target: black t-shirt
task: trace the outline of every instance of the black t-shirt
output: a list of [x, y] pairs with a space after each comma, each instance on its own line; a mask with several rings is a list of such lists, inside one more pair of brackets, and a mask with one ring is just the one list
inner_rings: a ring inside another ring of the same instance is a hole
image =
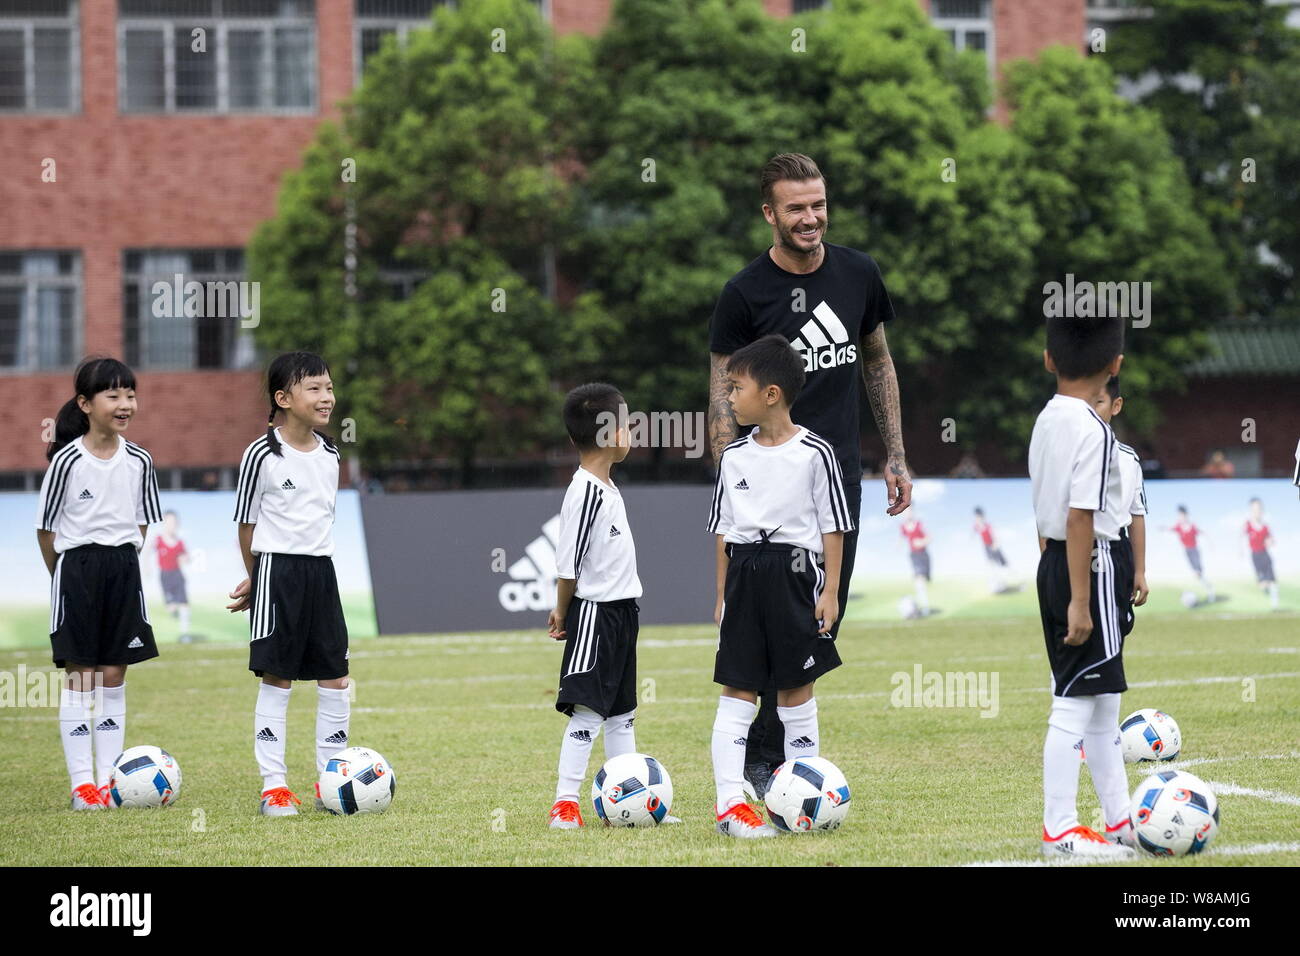
[[710, 321], [710, 352], [729, 354], [765, 335], [774, 333], [783, 335], [804, 355], [806, 382], [790, 411], [793, 422], [803, 425], [833, 445], [846, 481], [855, 482], [861, 480], [859, 393], [859, 345], [861, 338], [895, 315], [879, 269], [872, 256], [851, 248], [824, 242], [825, 254], [820, 268], [803, 276], [783, 270], [766, 250], [725, 284]]

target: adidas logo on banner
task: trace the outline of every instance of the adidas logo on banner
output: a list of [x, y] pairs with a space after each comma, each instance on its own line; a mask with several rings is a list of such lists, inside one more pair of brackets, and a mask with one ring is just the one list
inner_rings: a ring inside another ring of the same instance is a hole
[[144, 646], [142, 641], [139, 636], [135, 636], [128, 644], [128, 648], [141, 648]]
[[281, 486], [282, 490], [296, 490], [296, 487], [290, 479], [287, 477]]
[[804, 749], [814, 746], [812, 739], [806, 736], [801, 737], [790, 741], [790, 745], [793, 747]]
[[612, 537], [618, 536], [621, 534], [615, 526], [611, 525], [609, 536]]
[[740, 490], [748, 490], [749, 487], [745, 479], [742, 478], [734, 487], [735, 489]]
[[257, 740], [267, 742], [277, 742], [278, 739], [269, 727], [265, 727], [257, 733], [256, 738]]
[[524, 556], [512, 564], [507, 570], [511, 580], [500, 586], [498, 594], [499, 602], [505, 611], [516, 612], [550, 610], [555, 598], [556, 560], [556, 548], [561, 517], [557, 513], [543, 524], [540, 535], [524, 548]]
[[858, 357], [856, 346], [849, 341], [850, 335], [835, 311], [823, 300], [813, 311], [814, 318], [805, 323], [800, 331], [801, 335], [791, 342], [792, 347], [803, 353], [806, 373], [856, 362]]
[[79, 500], [88, 500], [93, 499], [93, 495], [88, 489], [84, 489], [79, 496]]
[[808, 669], [814, 665], [814, 657], [810, 656], [804, 664], [802, 669]]
[[325, 739], [325, 742], [331, 744], [345, 744], [347, 741], [347, 735], [344, 731], [340, 730], [331, 735]]
[[117, 729], [119, 727], [111, 717], [105, 719], [97, 725], [95, 729], [98, 731], [109, 731]]
[[570, 737], [585, 743], [592, 743], [592, 735], [590, 730], [583, 729], [575, 731], [569, 734]]
[[90, 734], [90, 730], [86, 724], [81, 724], [76, 728], [69, 732], [69, 736], [78, 737], [83, 736], [87, 736]]

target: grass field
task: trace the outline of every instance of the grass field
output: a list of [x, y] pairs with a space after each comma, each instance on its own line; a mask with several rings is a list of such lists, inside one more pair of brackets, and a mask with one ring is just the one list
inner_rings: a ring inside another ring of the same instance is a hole
[[[710, 674], [716, 632], [708, 626], [643, 628], [639, 657], [643, 694], [637, 725], [638, 749], [657, 755], [673, 776], [680, 825], [649, 831], [545, 829], [564, 718], [552, 709], [561, 649], [540, 631], [357, 640], [350, 655], [357, 689], [352, 740], [385, 753], [399, 775], [395, 803], [387, 814], [340, 818], [308, 810], [296, 818], [266, 819], [256, 814], [259, 783], [250, 739], [255, 688], [242, 644], [177, 645], [129, 673], [127, 743], [164, 745], [185, 771], [179, 804], [165, 810], [74, 814], [67, 810], [67, 781], [51, 708], [5, 707], [0, 714], [10, 771], [0, 776], [4, 831], [0, 860], [4, 865], [463, 865], [776, 864], [897, 865], [1037, 862], [1041, 811], [1041, 749], [1049, 696], [1041, 638], [1032, 619], [946, 621], [941, 618], [907, 624], [846, 623], [839, 640], [845, 664], [818, 684], [823, 754], [843, 768], [853, 789], [852, 812], [840, 832], [751, 842], [730, 841], [713, 833], [709, 739], [717, 695]], [[1222, 825], [1216, 842], [1199, 858], [1136, 861], [1129, 866], [1300, 865], [1300, 617], [1290, 613], [1255, 617], [1143, 614], [1125, 650], [1130, 689], [1121, 713], [1153, 705], [1176, 716], [1184, 734], [1183, 765], [1219, 792]], [[997, 715], [981, 718], [979, 708], [894, 707], [891, 676], [920, 666], [926, 671], [976, 671], [998, 676]], [[302, 683], [294, 691], [289, 717], [289, 783], [310, 804], [315, 692]], [[0, 670], [49, 668], [46, 650], [0, 651]], [[1081, 774], [1080, 819], [1092, 823], [1096, 803], [1086, 769]], [[1129, 768], [1132, 785], [1152, 769]], [[588, 779], [603, 757], [598, 741]]]

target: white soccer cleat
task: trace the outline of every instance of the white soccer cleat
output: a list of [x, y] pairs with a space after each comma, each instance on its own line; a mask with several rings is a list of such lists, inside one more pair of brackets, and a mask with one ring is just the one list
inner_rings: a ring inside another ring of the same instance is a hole
[[107, 784], [97, 788], [102, 803], [105, 809], [115, 809], [116, 805], [111, 795], [111, 787]]
[[286, 787], [279, 787], [263, 792], [261, 800], [260, 813], [266, 816], [282, 816], [297, 815], [296, 805], [300, 804], [301, 800], [291, 791]]
[[561, 800], [555, 802], [549, 813], [549, 828], [566, 830], [582, 828], [584, 824], [581, 817], [578, 802], [570, 800]]
[[748, 803], [742, 802], [733, 806], [717, 818], [716, 825], [718, 832], [728, 836], [747, 839], [773, 837], [777, 835], [777, 831], [763, 822], [762, 818]]
[[1081, 826], [1077, 826], [1053, 838], [1043, 831], [1042, 850], [1045, 856], [1057, 858], [1071, 858], [1119, 861], [1129, 860], [1136, 856], [1131, 848], [1109, 841], [1094, 830]]
[[106, 806], [101, 797], [100, 792], [93, 784], [83, 784], [71, 791], [71, 810], [104, 810]]
[[1114, 827], [1106, 826], [1105, 837], [1110, 843], [1136, 849], [1137, 843], [1135, 833], [1130, 819], [1126, 819]]

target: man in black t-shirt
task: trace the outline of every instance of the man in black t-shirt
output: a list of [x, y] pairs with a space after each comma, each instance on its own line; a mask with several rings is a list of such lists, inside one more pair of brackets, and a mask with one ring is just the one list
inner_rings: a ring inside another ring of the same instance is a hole
[[[883, 325], [895, 315], [878, 266], [868, 254], [822, 241], [828, 221], [824, 178], [813, 160], [801, 154], [781, 154], [768, 161], [761, 173], [762, 212], [773, 231], [773, 245], [725, 283], [709, 324], [710, 376], [709, 434], [715, 467], [723, 448], [741, 434], [728, 402], [726, 364], [729, 354], [769, 333], [782, 334], [804, 357], [806, 383], [791, 409], [791, 418], [832, 444], [842, 470], [855, 530], [845, 535], [839, 590], [840, 617], [830, 633], [833, 639], [843, 618], [854, 564], [861, 507], [861, 468], [858, 375], [862, 378], [886, 452], [887, 515], [898, 516], [910, 506], [911, 488], [902, 440], [898, 384]], [[784, 760], [783, 729], [776, 714], [776, 694], [768, 692], [747, 738], [746, 777], [761, 799], [772, 771]]]

